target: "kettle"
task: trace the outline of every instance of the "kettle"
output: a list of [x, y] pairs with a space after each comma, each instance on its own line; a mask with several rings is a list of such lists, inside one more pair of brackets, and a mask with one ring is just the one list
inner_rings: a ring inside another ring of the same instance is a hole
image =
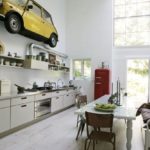
[[73, 80], [70, 80], [69, 83], [69, 87], [74, 87], [73, 82]]

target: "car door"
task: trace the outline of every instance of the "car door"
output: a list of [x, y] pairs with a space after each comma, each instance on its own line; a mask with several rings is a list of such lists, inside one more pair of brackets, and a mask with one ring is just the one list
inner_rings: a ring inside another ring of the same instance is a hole
[[54, 26], [50, 15], [47, 11], [43, 9], [42, 12], [43, 24], [45, 28], [44, 33], [45, 37], [49, 38], [51, 34], [54, 30]]
[[44, 28], [42, 16], [42, 10], [40, 6], [33, 1], [31, 0], [29, 0], [28, 5], [27, 3], [26, 9], [23, 15], [24, 25], [24, 26], [26, 29], [35, 33], [43, 36], [44, 34], [43, 28], [44, 30]]

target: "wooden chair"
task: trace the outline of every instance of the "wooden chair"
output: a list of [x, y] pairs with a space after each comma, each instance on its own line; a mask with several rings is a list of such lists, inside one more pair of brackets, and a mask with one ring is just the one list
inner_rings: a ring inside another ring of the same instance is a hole
[[[86, 119], [87, 131], [87, 139], [85, 141], [85, 148], [83, 149], [88, 150], [92, 139], [93, 143], [93, 150], [95, 150], [95, 142], [99, 141], [97, 140], [105, 141], [109, 142], [113, 144], [113, 150], [115, 150], [115, 133], [112, 132], [113, 122], [113, 114], [98, 114], [87, 112], [85, 114]], [[110, 131], [104, 131], [101, 129], [106, 128], [110, 129]], [[89, 130], [89, 126], [93, 127], [93, 129], [90, 133]], [[87, 141], [90, 140], [88, 146], [87, 148]]]
[[[84, 129], [85, 124], [85, 120], [84, 116], [80, 115], [78, 115], [77, 118], [77, 128], [79, 123], [79, 128], [76, 136], [76, 140], [77, 140], [80, 133], [82, 134], [82, 133]], [[87, 96], [85, 95], [78, 95], [76, 98], [76, 105], [78, 109], [82, 107], [87, 104]]]

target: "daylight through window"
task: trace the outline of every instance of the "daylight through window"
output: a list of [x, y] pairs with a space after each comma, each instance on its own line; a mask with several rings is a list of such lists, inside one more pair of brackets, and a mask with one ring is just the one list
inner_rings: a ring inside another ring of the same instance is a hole
[[118, 47], [121, 46], [139, 46], [150, 45], [150, 0], [114, 0], [114, 46]]
[[91, 60], [89, 59], [75, 59], [77, 60], [73, 60], [73, 75], [76, 79], [89, 78], [91, 77]]

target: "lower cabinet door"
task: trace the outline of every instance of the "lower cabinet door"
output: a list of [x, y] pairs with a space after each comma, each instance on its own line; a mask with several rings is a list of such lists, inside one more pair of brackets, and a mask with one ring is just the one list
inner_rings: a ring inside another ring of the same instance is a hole
[[10, 107], [8, 108], [4, 108], [0, 109], [0, 121], [1, 119], [0, 124], [0, 133], [6, 131], [10, 129]]
[[34, 102], [30, 102], [32, 103], [21, 104], [23, 105], [12, 106], [11, 109], [11, 128], [13, 128], [23, 124], [31, 121], [34, 120]]
[[63, 100], [64, 104], [64, 107], [70, 106], [74, 104], [75, 102], [75, 94], [69, 93], [71, 94], [68, 94], [64, 95], [64, 102]]
[[71, 95], [70, 94], [66, 94], [65, 96], [64, 94], [64, 99], [63, 103], [64, 107], [67, 107], [71, 105]]
[[59, 96], [57, 97], [53, 97], [51, 100], [51, 112], [55, 112], [62, 109], [64, 107], [63, 104], [63, 96]]

